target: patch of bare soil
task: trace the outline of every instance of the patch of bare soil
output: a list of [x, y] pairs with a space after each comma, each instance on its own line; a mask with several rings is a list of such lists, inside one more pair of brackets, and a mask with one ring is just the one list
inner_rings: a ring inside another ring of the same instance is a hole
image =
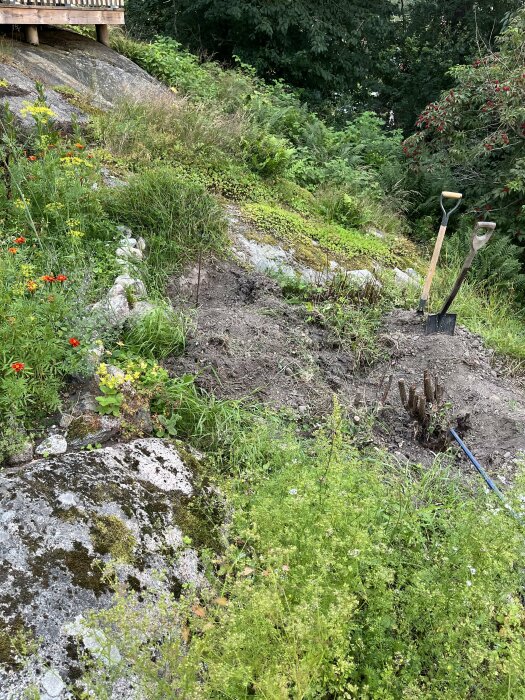
[[[374, 367], [365, 375], [355, 372], [352, 355], [334, 343], [329, 331], [308, 322], [308, 310], [288, 304], [282, 297], [279, 286], [266, 275], [246, 270], [233, 261], [215, 261], [202, 268], [199, 283], [196, 268], [185, 277], [171, 282], [170, 296], [175, 305], [196, 309], [196, 325], [183, 357], [169, 359], [165, 365], [175, 374], [196, 373], [200, 387], [221, 397], [236, 398], [251, 397], [279, 408], [290, 408], [299, 415], [316, 416], [329, 412], [334, 391], [353, 416], [356, 402], [377, 414], [374, 431], [374, 443], [412, 462], [431, 463], [435, 456], [433, 449], [419, 443], [415, 438], [417, 424], [403, 408], [398, 391], [398, 380], [404, 378], [407, 388], [414, 384], [421, 394], [424, 370], [428, 370], [444, 387], [444, 427], [462, 422], [462, 436], [478, 459], [495, 478], [511, 479], [521, 453], [525, 451], [525, 391], [508, 378], [478, 337], [458, 326], [455, 336], [438, 335], [426, 336], [422, 320], [415, 312], [396, 310], [385, 318], [380, 338], [387, 359]], [[392, 379], [389, 394], [383, 398], [391, 375]], [[473, 469], [465, 463], [464, 471], [469, 474]], [[200, 296], [196, 305], [197, 285]]]
[[361, 390], [368, 396], [377, 396], [377, 387], [392, 375], [391, 389], [377, 424], [378, 439], [385, 442], [389, 448], [415, 461], [429, 462], [433, 456], [432, 452], [417, 444], [414, 439], [415, 423], [403, 409], [398, 390], [398, 379], [404, 379], [407, 386], [415, 385], [421, 394], [424, 370], [440, 378], [445, 390], [444, 399], [448, 407], [446, 414], [453, 428], [468, 413], [470, 426], [461, 430], [463, 439], [480, 462], [496, 477], [511, 478], [521, 452], [525, 453], [525, 392], [516, 382], [505, 376], [503, 369], [495, 360], [493, 352], [485, 348], [480, 338], [461, 327], [457, 327], [455, 335], [424, 335], [424, 321], [413, 312], [397, 310], [385, 317], [381, 340], [389, 347], [389, 360], [375, 367], [361, 383]]
[[[201, 270], [195, 332], [189, 340], [184, 357], [168, 359], [167, 368], [176, 373], [196, 373], [201, 387], [222, 397], [237, 398], [248, 397], [267, 402], [278, 408], [288, 408], [305, 414], [329, 412], [334, 391], [340, 393], [345, 400], [350, 398], [353, 357], [333, 343], [329, 332], [307, 323], [306, 309], [288, 304], [282, 297], [279, 286], [264, 274], [248, 271], [231, 261], [214, 261]], [[170, 293], [173, 303], [186, 309], [196, 305], [198, 271], [193, 269], [186, 277], [172, 281]]]

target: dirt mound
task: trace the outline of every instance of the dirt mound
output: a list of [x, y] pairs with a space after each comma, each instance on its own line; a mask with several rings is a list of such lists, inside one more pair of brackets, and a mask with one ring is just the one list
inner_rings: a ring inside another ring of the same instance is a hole
[[[468, 414], [470, 426], [461, 433], [472, 451], [494, 478], [511, 479], [516, 468], [516, 461], [525, 451], [525, 393], [516, 382], [506, 377], [491, 351], [485, 348], [480, 338], [458, 326], [455, 336], [438, 335], [426, 336], [422, 320], [414, 312], [397, 310], [385, 318], [379, 341], [384, 347], [386, 359], [366, 374], [356, 372], [354, 358], [334, 341], [329, 331], [308, 322], [308, 311], [303, 307], [291, 305], [284, 300], [278, 285], [264, 274], [246, 270], [232, 261], [216, 261], [202, 269], [199, 282], [196, 268], [183, 278], [172, 281], [170, 291], [173, 302], [184, 308], [195, 306], [198, 285], [199, 293], [196, 326], [183, 357], [169, 359], [166, 366], [176, 374], [196, 372], [201, 387], [221, 397], [236, 398], [251, 397], [279, 408], [290, 408], [300, 415], [319, 415], [329, 412], [334, 391], [353, 414], [355, 402], [378, 414], [374, 429], [376, 443], [411, 461], [428, 464], [436, 457], [433, 451], [416, 440], [415, 422], [403, 409], [397, 388], [399, 379], [421, 388], [425, 369], [440, 378], [445, 390], [444, 425]], [[391, 388], [382, 406], [381, 401], [391, 375]], [[466, 474], [472, 468], [465, 465]]]
[[464, 432], [464, 439], [477, 458], [496, 477], [511, 478], [515, 468], [515, 461], [525, 449], [525, 392], [512, 380], [504, 376], [503, 368], [495, 360], [493, 352], [485, 348], [480, 338], [460, 327], [456, 328], [456, 335], [425, 335], [423, 321], [414, 312], [397, 310], [385, 318], [381, 339], [389, 348], [389, 360], [374, 368], [363, 382], [359, 382], [362, 391], [370, 398], [377, 396], [379, 385], [392, 374], [392, 387], [378, 422], [378, 435], [390, 448], [400, 452], [412, 460], [428, 462], [434, 455], [414, 442], [414, 423], [402, 408], [397, 386], [399, 379], [405, 379], [407, 386], [414, 385], [421, 389], [425, 368], [440, 378], [445, 388], [445, 401], [451, 405], [447, 412], [451, 419], [469, 414], [471, 427]]
[[[329, 409], [334, 391], [339, 392], [348, 401], [354, 362], [351, 354], [335, 346], [328, 332], [307, 323], [306, 309], [286, 303], [278, 285], [265, 275], [245, 270], [233, 262], [218, 260], [201, 271], [196, 329], [187, 346], [185, 356], [168, 360], [167, 367], [177, 373], [197, 373], [199, 386], [222, 397], [239, 398], [249, 396], [281, 408], [287, 407], [302, 413], [324, 413]], [[198, 273], [194, 270], [183, 279], [172, 282], [171, 295], [173, 302], [184, 307], [195, 305]]]

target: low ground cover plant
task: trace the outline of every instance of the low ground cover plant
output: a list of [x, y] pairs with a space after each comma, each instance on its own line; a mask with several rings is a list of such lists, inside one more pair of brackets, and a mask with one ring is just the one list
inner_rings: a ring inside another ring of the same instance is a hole
[[[237, 408], [231, 417], [225, 404], [219, 421], [228, 420], [227, 441], [209, 443], [208, 463], [229, 476], [220, 483], [235, 507], [228, 548], [220, 555], [205, 555], [212, 587], [199, 593], [187, 588], [180, 600], [152, 593], [140, 602], [136, 594], [121, 591], [114, 608], [91, 619], [123, 652], [122, 662], [101, 675], [96, 660], [84, 679], [96, 697], [110, 697], [113, 681], [122, 674], [133, 676], [145, 696], [152, 699], [180, 695], [189, 698], [245, 697], [288, 698], [451, 698], [519, 697], [525, 673], [525, 648], [521, 631], [525, 616], [521, 593], [522, 536], [520, 528], [504, 509], [488, 502], [483, 491], [475, 495], [462, 485], [445, 458], [429, 470], [402, 468], [381, 452], [359, 453], [353, 445], [349, 428], [337, 404], [313, 441], [302, 443], [286, 425], [260, 413], [240, 421]], [[141, 644], [145, 634], [150, 644]]]

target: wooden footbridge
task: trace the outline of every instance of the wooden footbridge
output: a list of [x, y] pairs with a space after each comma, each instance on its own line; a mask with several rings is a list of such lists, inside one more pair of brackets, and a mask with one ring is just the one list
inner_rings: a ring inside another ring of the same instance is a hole
[[109, 25], [124, 25], [124, 0], [0, 0], [0, 25], [19, 25], [23, 27], [26, 39], [31, 44], [38, 45], [38, 27], [44, 25], [96, 25], [98, 41], [106, 45], [109, 43]]

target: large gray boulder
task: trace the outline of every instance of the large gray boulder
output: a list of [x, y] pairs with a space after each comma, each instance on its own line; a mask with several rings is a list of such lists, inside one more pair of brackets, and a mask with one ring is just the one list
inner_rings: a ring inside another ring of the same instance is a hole
[[40, 46], [33, 46], [7, 37], [3, 39], [3, 59], [0, 58], [0, 79], [8, 84], [0, 89], [0, 100], [6, 101], [14, 113], [29, 125], [32, 117], [22, 117], [20, 113], [27, 102], [33, 103], [37, 96], [35, 82], [43, 83], [48, 104], [57, 116], [56, 121], [65, 127], [74, 120], [85, 122], [85, 116], [81, 108], [71, 103], [65, 94], [68, 90], [81, 96], [81, 102], [101, 109], [109, 109], [124, 97], [140, 101], [160, 99], [175, 99], [174, 94], [130, 60], [94, 40], [71, 31], [49, 27], [40, 27]]
[[[0, 476], [0, 699], [5, 700], [24, 697], [24, 689], [36, 685], [43, 697], [50, 696], [49, 688], [60, 688], [59, 698], [69, 697], [66, 687], [76, 673], [76, 645], [93, 654], [93, 633], [84, 629], [82, 621], [88, 611], [99, 610], [112, 605], [112, 587], [103, 572], [109, 568], [121, 583], [133, 590], [157, 587], [177, 592], [184, 583], [200, 587], [203, 580], [195, 547], [216, 545], [220, 523], [215, 531], [208, 518], [200, 520], [201, 510], [220, 512], [217, 493], [199, 487], [199, 463], [189, 454], [160, 439], [141, 439], [122, 445], [35, 461], [20, 469], [6, 469]], [[36, 648], [27, 659], [19, 659], [16, 652], [16, 638], [34, 641]], [[118, 658], [118, 649], [113, 649], [110, 656]]]

